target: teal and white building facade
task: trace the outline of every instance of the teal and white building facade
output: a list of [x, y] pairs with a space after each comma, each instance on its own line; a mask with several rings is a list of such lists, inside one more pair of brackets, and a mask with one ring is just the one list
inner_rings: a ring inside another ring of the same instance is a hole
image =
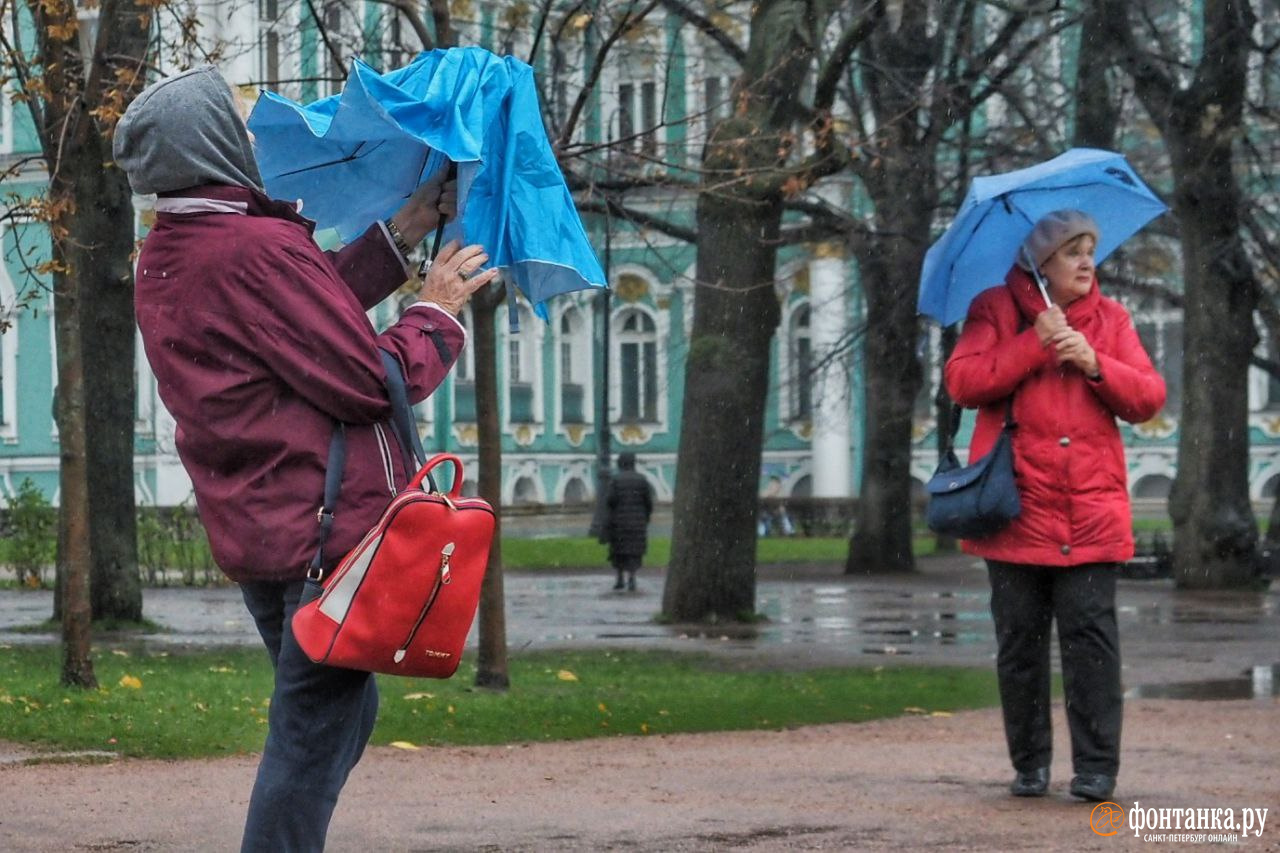
[[[608, 388], [607, 427], [613, 452], [634, 451], [660, 502], [672, 498], [695, 284], [693, 247], [656, 230], [593, 215], [586, 226], [609, 269], [608, 336], [599, 293], [572, 294], [553, 300], [548, 323], [521, 304], [519, 332], [510, 332], [503, 309], [497, 318], [504, 504], [582, 505], [595, 496], [602, 390]], [[840, 499], [857, 496], [864, 425], [858, 332], [863, 312], [856, 259], [839, 243], [821, 243], [786, 250], [780, 258], [776, 290], [783, 311], [774, 343], [760, 489], [762, 494]], [[732, 65], [704, 36], [673, 18], [657, 16], [622, 41], [603, 71], [574, 140], [620, 140], [605, 167], [691, 176], [710, 122], [727, 111]], [[0, 506], [29, 478], [57, 501], [58, 436], [52, 416], [56, 357], [48, 283], [32, 271], [49, 251], [37, 225], [0, 222], [0, 324]], [[224, 76], [251, 93], [259, 81], [279, 81], [277, 88], [291, 97], [309, 99], [331, 93], [334, 64], [305, 2], [257, 0], [258, 16], [209, 11], [202, 34], [220, 43]], [[1181, 320], [1177, 311], [1134, 303], [1140, 333], [1170, 383], [1170, 404], [1153, 422], [1126, 429], [1131, 493], [1136, 497], [1163, 498], [1176, 470]], [[174, 452], [174, 423], [159, 400], [139, 345], [135, 445], [136, 495], [140, 505], [173, 506], [190, 500], [190, 485]], [[408, 26], [391, 19], [389, 5], [371, 2], [314, 4], [345, 56], [359, 56], [377, 67], [393, 67], [409, 59], [416, 43]], [[441, 388], [417, 410], [426, 450], [456, 452], [474, 473], [477, 441], [474, 352], [470, 349]], [[1259, 372], [1251, 378], [1252, 496], [1258, 501], [1274, 495], [1280, 479], [1280, 385]], [[583, 57], [595, 51], [590, 26], [570, 20], [583, 31], [568, 47], [544, 45], [535, 65], [553, 129], [573, 108], [582, 78]], [[527, 57], [531, 28], [522, 24], [513, 4], [457, 0], [452, 5], [461, 41]], [[929, 379], [920, 397], [913, 436], [912, 477], [923, 484], [936, 463], [932, 398], [939, 376], [937, 327], [922, 326], [920, 349]], [[0, 155], [11, 164], [38, 150], [25, 107], [4, 98], [0, 118]], [[692, 224], [693, 192], [637, 188], [626, 195], [627, 206]], [[828, 203], [856, 213], [860, 204], [855, 183], [846, 177], [817, 187]], [[33, 191], [43, 184], [44, 174], [30, 171], [7, 189]], [[370, 313], [375, 326], [386, 324], [400, 306], [394, 298]], [[139, 231], [148, 223], [145, 200], [140, 200]]]

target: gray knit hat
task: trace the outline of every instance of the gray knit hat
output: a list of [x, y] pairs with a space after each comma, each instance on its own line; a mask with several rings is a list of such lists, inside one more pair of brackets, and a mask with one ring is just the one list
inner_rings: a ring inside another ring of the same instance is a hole
[[1027, 259], [1028, 253], [1038, 269], [1062, 246], [1069, 241], [1086, 233], [1093, 237], [1096, 245], [1099, 238], [1099, 230], [1095, 221], [1087, 214], [1081, 211], [1069, 209], [1054, 211], [1043, 216], [1036, 224], [1019, 249], [1015, 262], [1024, 269], [1030, 271]]

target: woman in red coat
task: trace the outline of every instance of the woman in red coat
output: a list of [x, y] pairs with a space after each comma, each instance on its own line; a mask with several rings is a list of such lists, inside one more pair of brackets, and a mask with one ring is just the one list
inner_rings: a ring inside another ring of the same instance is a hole
[[[1002, 427], [1008, 398], [1013, 397], [1015, 470], [1023, 511], [1008, 527], [985, 538], [963, 542], [964, 551], [986, 558], [992, 589], [991, 604], [998, 644], [997, 668], [1008, 747], [1016, 775], [1010, 790], [1017, 796], [1043, 796], [1048, 789], [1052, 742], [1050, 712], [1050, 623], [1057, 620], [1074, 775], [1069, 792], [1085, 800], [1110, 799], [1118, 772], [1122, 706], [1119, 647], [1114, 602], [1117, 564], [1133, 557], [1133, 543], [1124, 450], [1116, 419], [1139, 423], [1156, 415], [1165, 401], [1165, 384], [1154, 369], [1123, 306], [1101, 295], [1095, 274], [1096, 223], [1084, 212], [1063, 210], [1042, 217], [1024, 243], [1004, 285], [984, 291], [973, 303], [944, 374], [950, 395], [959, 405], [980, 408], [970, 450], [972, 460], [989, 452]], [[1044, 278], [1052, 305], [1047, 307], [1029, 264]]]

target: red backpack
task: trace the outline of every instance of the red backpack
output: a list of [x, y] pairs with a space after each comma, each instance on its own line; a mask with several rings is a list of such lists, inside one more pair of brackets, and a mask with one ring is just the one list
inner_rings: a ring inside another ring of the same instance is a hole
[[[323, 570], [323, 549], [332, 521], [345, 461], [345, 433], [341, 424], [336, 425], [330, 446], [323, 505], [317, 515], [321, 529], [319, 546], [310, 568], [300, 604], [292, 619], [292, 630], [302, 650], [316, 663], [374, 672], [419, 677], [448, 678], [455, 672], [476, 613], [496, 521], [492, 505], [480, 498], [462, 498], [463, 466], [457, 455], [441, 454], [424, 463], [407, 487], [392, 499], [378, 521], [327, 577]], [[396, 431], [406, 457], [411, 451], [419, 462], [425, 457], [410, 410], [399, 363], [390, 353], [382, 352]], [[438, 491], [429, 472], [444, 460], [454, 466], [453, 484], [448, 494]]]
[[[495, 525], [494, 509], [481, 498], [461, 498], [462, 466], [457, 456], [438, 454], [421, 469], [407, 488], [392, 500], [378, 522], [325, 580], [317, 597], [297, 609], [291, 625], [300, 647], [313, 661], [334, 666], [415, 677], [447, 678], [456, 672], [477, 608]], [[448, 494], [426, 490], [422, 484], [430, 469], [447, 459], [456, 469], [453, 486]]]

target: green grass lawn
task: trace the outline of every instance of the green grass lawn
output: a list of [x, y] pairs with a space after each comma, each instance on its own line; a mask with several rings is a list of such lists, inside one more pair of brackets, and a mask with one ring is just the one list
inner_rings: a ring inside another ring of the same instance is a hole
[[[380, 677], [382, 704], [373, 743], [423, 746], [575, 739], [598, 736], [776, 728], [834, 722], [856, 722], [905, 714], [928, 714], [995, 705], [998, 700], [992, 671], [955, 668], [845, 668], [790, 671], [731, 671], [708, 657], [654, 652], [582, 651], [513, 656], [510, 665], [512, 688], [505, 694], [473, 689], [474, 669], [470, 656], [454, 679], [442, 681]], [[51, 750], [106, 750], [137, 757], [188, 758], [258, 751], [265, 735], [271, 680], [265, 652], [255, 649], [141, 654], [98, 648], [94, 665], [101, 688], [91, 692], [58, 686], [59, 650], [52, 646], [0, 648], [0, 736], [8, 740]]]
[[[502, 545], [504, 569], [525, 570], [597, 567], [608, 565], [607, 547], [588, 537], [551, 537], [532, 539], [503, 538]], [[848, 540], [841, 537], [808, 538], [798, 537], [781, 537], [758, 539], [757, 560], [761, 563], [828, 561], [843, 561], [848, 552]], [[650, 537], [644, 562], [646, 566], [665, 566], [669, 562], [671, 542], [667, 537]]]

